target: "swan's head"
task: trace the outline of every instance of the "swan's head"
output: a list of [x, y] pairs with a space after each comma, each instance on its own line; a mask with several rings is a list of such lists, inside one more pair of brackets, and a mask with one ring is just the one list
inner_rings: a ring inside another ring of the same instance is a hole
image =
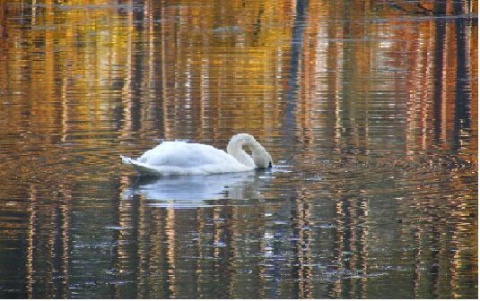
[[254, 151], [252, 148], [253, 155], [253, 159], [256, 166], [256, 167], [265, 169], [268, 168], [272, 168], [273, 164], [273, 161], [271, 155], [259, 144], [261, 148], [261, 150]]
[[259, 144], [251, 134], [242, 133], [233, 136], [230, 141], [227, 147], [227, 151], [230, 153], [235, 153], [234, 148], [238, 147], [241, 148], [247, 145], [251, 149], [252, 153], [252, 158], [254, 163], [257, 168], [271, 168], [273, 165], [273, 161], [271, 156], [260, 143]]

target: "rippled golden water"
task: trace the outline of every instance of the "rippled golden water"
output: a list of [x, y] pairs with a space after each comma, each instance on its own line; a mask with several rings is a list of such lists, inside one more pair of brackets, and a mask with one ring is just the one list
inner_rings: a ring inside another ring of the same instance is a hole
[[[0, 297], [20, 298], [478, 298], [478, 261], [477, 216], [478, 46], [477, 1], [399, 1], [130, 1], [9, 1], [0, 3], [0, 240]], [[224, 148], [232, 134], [250, 132], [270, 151], [276, 163], [272, 171], [193, 177], [138, 179], [133, 171], [120, 163], [119, 155], [138, 156], [164, 139], [187, 139]]]

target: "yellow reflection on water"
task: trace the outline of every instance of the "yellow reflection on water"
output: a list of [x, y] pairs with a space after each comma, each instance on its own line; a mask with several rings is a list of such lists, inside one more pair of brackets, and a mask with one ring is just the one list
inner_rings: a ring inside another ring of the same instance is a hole
[[[25, 283], [25, 297], [72, 297], [71, 291], [85, 292], [73, 282], [90, 285], [90, 279], [81, 278], [76, 259], [98, 249], [113, 258], [113, 263], [99, 273], [118, 276], [123, 282], [106, 279], [101, 285], [116, 287], [106, 296], [119, 298], [135, 291], [134, 297], [186, 297], [185, 286], [203, 296], [212, 294], [211, 279], [222, 280], [222, 297], [276, 296], [273, 292], [289, 297], [378, 297], [383, 292], [375, 283], [391, 270], [411, 276], [406, 297], [464, 297], [464, 291], [472, 292], [472, 280], [477, 274], [476, 182], [477, 148], [478, 27], [454, 16], [446, 22], [432, 16], [440, 7], [422, 0], [421, 8], [399, 0], [394, 9], [384, 2], [316, 1], [283, 1], [128, 1], [113, 3], [97, 0], [85, 5], [84, 1], [11, 1], [0, 5], [0, 174], [5, 183], [0, 190], [0, 232], [11, 241], [27, 241], [19, 248], [25, 261], [18, 274]], [[279, 176], [255, 199], [261, 206], [197, 208], [190, 212], [150, 207], [148, 200], [137, 197], [130, 203], [118, 200], [119, 191], [130, 185], [118, 160], [119, 153], [138, 154], [157, 143], [154, 139], [189, 138], [223, 147], [232, 133], [251, 132], [282, 161], [294, 160], [297, 173], [291, 178]], [[327, 168], [324, 181], [317, 184], [299, 180], [298, 174], [318, 173], [324, 168], [317, 165], [320, 157], [336, 164], [347, 158], [359, 164], [379, 157], [390, 164], [391, 153], [399, 154], [391, 170], [373, 169], [367, 174], [342, 167]], [[283, 222], [288, 224], [282, 239], [293, 239], [284, 254], [275, 237]], [[467, 15], [477, 9], [462, 2], [447, 1], [446, 13], [449, 17], [459, 4]], [[83, 225], [84, 210], [100, 216], [97, 224]], [[449, 154], [470, 167], [447, 167]], [[88, 225], [95, 231], [116, 230], [114, 237], [89, 234]], [[274, 266], [261, 254], [274, 254], [285, 266]], [[333, 230], [312, 228], [330, 217]], [[285, 203], [289, 215], [269, 199], [282, 203], [290, 192], [294, 196]], [[289, 218], [272, 224], [266, 212]], [[382, 220], [382, 214], [398, 217], [392, 225]], [[110, 245], [97, 247], [95, 239], [116, 241]], [[248, 286], [253, 283], [267, 283], [274, 288]], [[380, 201], [393, 202], [388, 211]], [[385, 184], [393, 173], [392, 188]], [[374, 186], [369, 180], [377, 178], [380, 185]], [[427, 155], [439, 151], [438, 159]], [[319, 209], [330, 208], [331, 216]], [[397, 166], [406, 168], [395, 174]]]

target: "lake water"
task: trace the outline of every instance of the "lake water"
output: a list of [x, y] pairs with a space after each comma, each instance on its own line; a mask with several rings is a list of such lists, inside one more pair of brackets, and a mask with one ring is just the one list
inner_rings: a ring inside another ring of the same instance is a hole
[[[0, 297], [19, 298], [478, 298], [478, 158], [478, 48], [477, 1], [344, 1], [340, 0], [164, 1], [75, 1], [6, 1], [0, 4], [0, 244]], [[224, 148], [232, 134], [250, 132], [274, 156], [273, 170], [208, 176], [139, 179], [131, 168], [121, 164], [119, 154], [136, 157], [163, 140], [187, 139]]]

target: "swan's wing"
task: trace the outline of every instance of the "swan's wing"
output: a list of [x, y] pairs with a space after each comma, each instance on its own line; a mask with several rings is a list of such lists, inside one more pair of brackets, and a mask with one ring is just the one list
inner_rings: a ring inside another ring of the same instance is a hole
[[174, 142], [165, 142], [154, 148], [144, 153], [138, 160], [139, 162], [147, 164], [151, 166], [164, 166], [177, 167], [192, 168], [204, 165], [217, 164], [227, 164], [237, 162], [236, 159], [231, 156], [224, 151], [217, 149], [209, 145], [176, 141]]
[[122, 161], [124, 164], [131, 165], [138, 172], [143, 175], [151, 175], [155, 176], [164, 175], [202, 175], [209, 174], [197, 168], [188, 168], [175, 166], [161, 165], [150, 165], [147, 163], [142, 163], [137, 160], [126, 157], [122, 157]]
[[235, 172], [246, 171], [254, 168], [246, 166], [238, 162], [235, 158], [223, 151], [208, 145], [182, 142], [174, 141], [176, 142], [164, 142], [160, 145], [146, 152], [137, 160], [126, 157], [122, 157], [122, 162], [133, 166], [139, 172], [143, 174], [164, 175], [200, 175], [216, 173]]
[[154, 175], [163, 174], [158, 170], [154, 168], [153, 168], [147, 164], [142, 163], [137, 160], [128, 157], [122, 156], [121, 155], [122, 163], [128, 165], [132, 165], [136, 171], [142, 174], [147, 175]]
[[197, 166], [184, 167], [164, 165], [159, 166], [146, 164], [134, 159], [129, 158], [123, 159], [124, 164], [132, 165], [135, 170], [141, 174], [146, 175], [162, 176], [175, 175], [202, 175], [222, 173], [235, 172], [241, 172], [253, 170], [253, 168], [244, 165], [237, 162], [233, 162], [230, 164], [205, 164]]

